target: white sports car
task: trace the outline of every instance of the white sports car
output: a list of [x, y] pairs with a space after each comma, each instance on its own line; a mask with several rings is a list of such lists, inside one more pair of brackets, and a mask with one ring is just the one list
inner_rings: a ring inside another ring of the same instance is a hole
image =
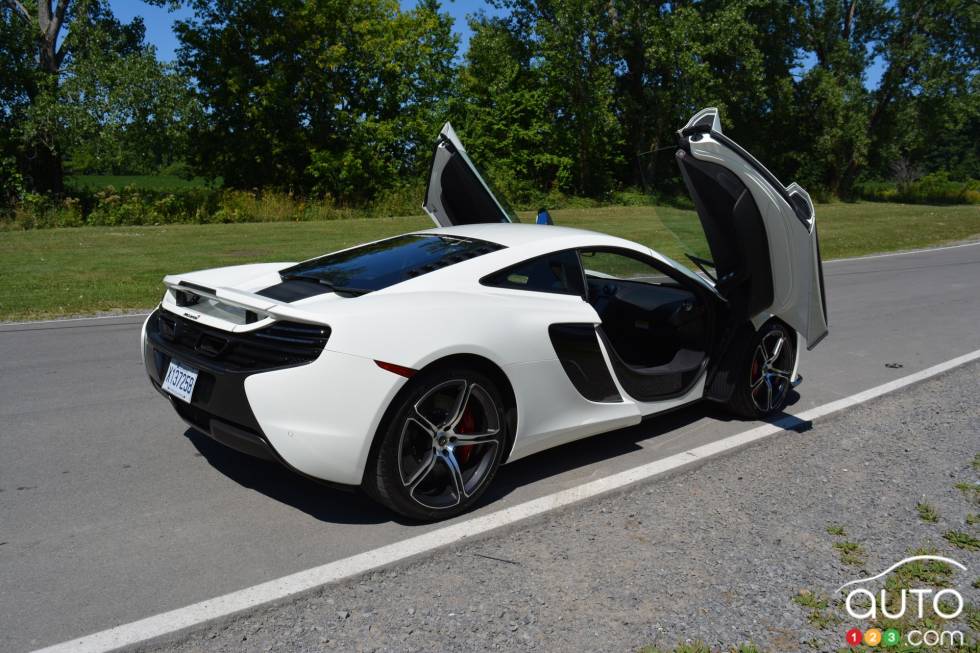
[[191, 427], [240, 451], [279, 462], [314, 479], [361, 488], [398, 513], [421, 521], [450, 517], [473, 507], [502, 464], [566, 442], [635, 424], [648, 416], [704, 399], [725, 403], [741, 416], [762, 417], [781, 411], [798, 376], [799, 347], [813, 348], [827, 333], [827, 314], [813, 204], [799, 185], [785, 186], [747, 152], [722, 134], [717, 109], [704, 109], [680, 131], [676, 157], [697, 211], [712, 260], [691, 256], [699, 274], [641, 244], [598, 233], [544, 224], [521, 224], [490, 190], [447, 123], [435, 148], [424, 207], [439, 227], [389, 238], [300, 262], [233, 266], [165, 277], [166, 295], [143, 327], [142, 350], [151, 381]]

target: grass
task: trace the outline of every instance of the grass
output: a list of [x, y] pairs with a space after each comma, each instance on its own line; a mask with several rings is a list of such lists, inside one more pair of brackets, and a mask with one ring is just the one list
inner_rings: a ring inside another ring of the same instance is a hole
[[980, 551], [980, 539], [977, 538], [967, 533], [959, 531], [947, 531], [942, 535], [946, 540], [958, 548], [971, 551]]
[[930, 523], [936, 523], [938, 520], [938, 514], [934, 507], [926, 503], [921, 502], [916, 505], [916, 509], [921, 520]]
[[864, 564], [866, 552], [858, 543], [847, 541], [833, 543], [833, 547], [838, 550], [840, 557], [842, 563], [847, 565], [860, 566]]
[[968, 626], [976, 632], [980, 634], [980, 607], [972, 605], [967, 605], [964, 609], [965, 620]]
[[980, 483], [968, 482], [958, 482], [953, 485], [954, 487], [962, 492], [966, 498], [980, 505]]
[[842, 537], [846, 536], [846, 532], [843, 526], [836, 524], [829, 524], [826, 528], [827, 533], [834, 536], [838, 536]]
[[192, 179], [185, 179], [177, 176], [159, 175], [73, 175], [65, 179], [66, 186], [81, 190], [100, 190], [111, 186], [117, 190], [128, 187], [133, 187], [145, 190], [168, 191], [189, 188], [201, 188], [208, 187], [208, 182], [204, 178], [196, 177]]
[[[954, 570], [948, 563], [938, 560], [916, 560], [901, 566], [892, 573], [886, 582], [885, 586], [888, 591], [897, 593], [903, 588], [908, 588], [919, 585], [927, 585], [935, 587], [948, 587], [953, 576]], [[909, 551], [909, 556], [937, 555], [939, 551], [931, 547], [920, 547]]]
[[830, 608], [830, 601], [825, 595], [803, 589], [792, 600], [803, 609], [807, 611], [807, 619], [814, 627], [823, 630], [840, 622], [840, 620]]
[[[852, 619], [844, 612], [844, 602], [840, 599], [832, 600], [816, 592], [802, 590], [791, 600], [806, 612], [809, 623], [817, 630], [823, 631], [823, 636], [811, 640], [816, 650], [833, 650], [833, 646], [822, 639], [828, 636], [836, 643], [846, 627], [857, 625], [862, 631], [873, 626], [880, 629], [895, 628], [904, 634], [914, 630], [953, 628], [935, 614], [930, 601], [926, 602], [923, 618], [919, 619], [914, 610], [906, 610], [901, 618], [890, 619], [879, 612], [879, 618], [860, 624], [854, 624]], [[934, 589], [950, 587], [955, 579], [953, 567], [945, 562], [934, 560], [909, 562], [896, 569], [888, 576], [884, 586], [888, 598], [885, 606], [890, 613], [895, 614], [902, 612], [900, 604], [903, 590], [907, 591], [913, 588], [929, 587]], [[967, 638], [962, 646], [942, 646], [928, 649], [952, 653], [966, 653], [976, 651], [975, 644]], [[965, 608], [963, 620], [975, 631], [980, 621], [980, 611], [968, 604]], [[926, 649], [913, 647], [903, 639], [893, 650], [905, 653]], [[917, 548], [909, 551], [909, 555], [936, 555], [938, 550], [932, 548]], [[859, 651], [869, 653], [879, 649], [868, 646], [859, 646], [855, 648], [837, 647], [838, 651]], [[869, 603], [859, 597], [854, 604], [859, 609], [869, 608]], [[943, 609], [950, 613], [954, 607], [951, 603], [943, 603]]]
[[[160, 298], [164, 274], [261, 261], [295, 261], [354, 244], [432, 226], [426, 217], [335, 220], [331, 221], [192, 225], [173, 225], [154, 227], [94, 227], [0, 232], [0, 320], [17, 320], [150, 307]], [[828, 259], [928, 246], [980, 235], [980, 206], [920, 206], [870, 203], [819, 205], [818, 218], [823, 256]], [[703, 240], [694, 212], [668, 207], [635, 206], [553, 210], [555, 224], [593, 229], [648, 244], [669, 257], [684, 261], [684, 251], [705, 255]], [[668, 226], [681, 235], [679, 239], [670, 234]]]

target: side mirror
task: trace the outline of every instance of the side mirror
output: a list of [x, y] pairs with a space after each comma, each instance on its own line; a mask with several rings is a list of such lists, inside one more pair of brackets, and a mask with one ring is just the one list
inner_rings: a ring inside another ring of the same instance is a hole
[[554, 224], [550, 215], [548, 211], [544, 208], [540, 208], [537, 213], [536, 224], [541, 224], [552, 225]]

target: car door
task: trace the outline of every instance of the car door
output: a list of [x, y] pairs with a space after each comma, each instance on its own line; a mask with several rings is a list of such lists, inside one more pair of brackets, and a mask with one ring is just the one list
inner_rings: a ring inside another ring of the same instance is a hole
[[433, 155], [423, 208], [438, 226], [448, 226], [481, 223], [518, 222], [516, 216], [502, 200], [495, 195], [466, 152], [451, 125], [448, 121], [441, 130]]
[[828, 334], [828, 320], [822, 268], [813, 204], [808, 194], [796, 183], [785, 186], [749, 153], [722, 133], [717, 108], [708, 108], [697, 113], [679, 133], [679, 148], [676, 155], [685, 183], [693, 200], [712, 255], [717, 290], [728, 302], [736, 319], [754, 319], [767, 313], [779, 317], [802, 335], [811, 350]]

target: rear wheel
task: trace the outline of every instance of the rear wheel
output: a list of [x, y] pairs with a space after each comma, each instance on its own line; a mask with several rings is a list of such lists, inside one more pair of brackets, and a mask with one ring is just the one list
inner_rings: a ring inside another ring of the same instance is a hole
[[796, 356], [795, 336], [782, 323], [773, 321], [764, 325], [750, 342], [750, 347], [743, 357], [743, 362], [737, 378], [737, 384], [729, 406], [738, 415], [754, 419], [767, 417], [782, 411], [786, 405], [792, 385], [792, 372]]
[[477, 371], [455, 368], [427, 371], [412, 379], [411, 384], [399, 397], [379, 435], [381, 440], [364, 480], [364, 488], [369, 494], [395, 511], [410, 518], [429, 521], [448, 518], [464, 512], [474, 505], [494, 477], [502, 459], [507, 438], [507, 428], [500, 391], [490, 379]]

